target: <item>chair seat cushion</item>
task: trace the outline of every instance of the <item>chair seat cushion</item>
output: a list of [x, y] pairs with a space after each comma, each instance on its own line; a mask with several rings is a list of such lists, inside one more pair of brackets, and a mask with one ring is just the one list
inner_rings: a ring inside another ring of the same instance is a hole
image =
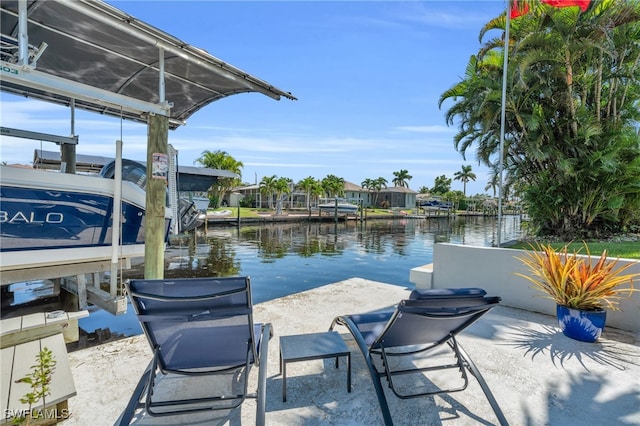
[[442, 289], [416, 289], [411, 292], [409, 299], [416, 300], [431, 299], [459, 297], [469, 298], [472, 297], [483, 297], [487, 294], [482, 288], [444, 288]]
[[393, 315], [393, 311], [387, 311], [389, 312], [369, 313], [353, 315], [348, 316], [354, 323], [358, 329], [367, 345], [370, 346], [383, 331], [392, 315]]

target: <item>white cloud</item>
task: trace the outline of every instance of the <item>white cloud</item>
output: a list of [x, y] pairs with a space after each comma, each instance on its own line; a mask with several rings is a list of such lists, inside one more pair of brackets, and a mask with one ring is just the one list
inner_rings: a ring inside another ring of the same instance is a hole
[[[404, 16], [405, 20], [416, 23], [421, 26], [431, 26], [440, 28], [457, 29], [472, 27], [480, 28], [489, 20], [496, 17], [498, 15], [491, 12], [481, 13], [477, 13], [477, 10], [470, 10], [466, 6], [471, 2], [465, 1], [430, 2], [433, 3], [440, 3], [436, 6], [427, 2], [413, 2], [409, 3], [412, 7], [408, 10], [408, 14]], [[486, 5], [493, 3], [487, 10], [496, 11], [496, 6], [497, 0], [485, 0]], [[481, 3], [481, 1], [475, 0], [474, 2]]]

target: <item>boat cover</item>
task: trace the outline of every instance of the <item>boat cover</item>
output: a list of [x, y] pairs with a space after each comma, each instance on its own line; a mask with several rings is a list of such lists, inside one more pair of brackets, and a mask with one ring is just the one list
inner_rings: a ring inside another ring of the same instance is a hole
[[[174, 129], [185, 122], [196, 111], [214, 101], [230, 95], [247, 92], [258, 92], [278, 100], [282, 97], [296, 99], [289, 92], [285, 92], [195, 47], [133, 17], [103, 1], [89, 0], [59, 1], [55, 0], [27, 0], [28, 19], [27, 30], [30, 54], [42, 53], [37, 60], [35, 70], [48, 75], [149, 103], [160, 104], [159, 85], [159, 52], [164, 51], [165, 87], [165, 100], [171, 104], [169, 128]], [[3, 70], [5, 75], [5, 64], [15, 64], [18, 60], [18, 0], [2, 0], [0, 21]], [[39, 88], [2, 78], [0, 85], [2, 91], [68, 105], [72, 102], [70, 97], [60, 91], [56, 93], [45, 87]], [[89, 98], [75, 99], [75, 107], [146, 123], [148, 114], [141, 111], [124, 110]], [[46, 48], [38, 49], [45, 42]], [[7, 65], [7, 73], [13, 69]]]

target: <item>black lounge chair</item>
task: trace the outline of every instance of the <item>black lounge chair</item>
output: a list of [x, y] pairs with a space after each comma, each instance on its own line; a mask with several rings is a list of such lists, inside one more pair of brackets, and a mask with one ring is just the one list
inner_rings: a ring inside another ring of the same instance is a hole
[[[494, 397], [478, 369], [456, 340], [456, 335], [468, 327], [501, 301], [499, 297], [487, 297], [484, 290], [476, 288], [452, 289], [413, 290], [408, 300], [402, 300], [396, 308], [392, 311], [340, 316], [335, 318], [331, 325], [330, 331], [337, 325], [346, 326], [353, 336], [365, 360], [372, 379], [385, 424], [392, 425], [391, 415], [382, 385], [382, 377], [386, 378], [390, 388], [397, 397], [404, 399], [466, 390], [468, 382], [467, 369], [476, 378], [502, 426], [508, 424]], [[447, 389], [420, 389], [409, 393], [400, 391], [393, 380], [396, 375], [419, 374], [447, 369], [455, 369], [461, 372], [461, 385]], [[418, 367], [413, 363], [407, 368], [406, 364], [393, 370], [389, 362], [392, 357], [418, 357], [427, 358], [439, 349], [448, 347], [456, 362], [425, 367]], [[373, 360], [379, 356], [381, 360], [381, 366], [376, 365]]]
[[[249, 277], [233, 277], [229, 278], [209, 278], [153, 280], [131, 280], [125, 284], [136, 313], [153, 351], [153, 358], [140, 380], [126, 408], [116, 424], [129, 424], [141, 407], [151, 416], [166, 416], [214, 410], [231, 410], [240, 406], [246, 398], [257, 398], [256, 424], [263, 425], [265, 420], [265, 400], [268, 342], [272, 334], [270, 324], [253, 324], [250, 282]], [[169, 386], [163, 380], [168, 377], [184, 380], [186, 376], [196, 376], [209, 375], [217, 384], [226, 385], [225, 394], [200, 396], [189, 399], [157, 398], [159, 388]], [[254, 363], [259, 368], [257, 393], [248, 393], [248, 379], [250, 368]], [[162, 380], [156, 380], [161, 372], [164, 376]]]

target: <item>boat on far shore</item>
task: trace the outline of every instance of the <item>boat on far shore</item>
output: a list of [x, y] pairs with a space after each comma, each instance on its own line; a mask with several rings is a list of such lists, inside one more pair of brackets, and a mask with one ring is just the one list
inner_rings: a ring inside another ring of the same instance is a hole
[[358, 205], [342, 201], [336, 202], [329, 202], [321, 204], [318, 204], [318, 208], [321, 212], [332, 213], [336, 212], [340, 214], [357, 214], [359, 207]]

